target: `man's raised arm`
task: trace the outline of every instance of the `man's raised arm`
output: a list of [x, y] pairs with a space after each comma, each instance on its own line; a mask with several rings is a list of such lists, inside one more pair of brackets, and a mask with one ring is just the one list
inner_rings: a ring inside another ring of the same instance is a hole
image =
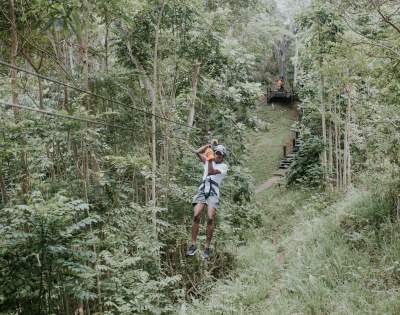
[[210, 147], [210, 146], [211, 145], [208, 144], [204, 145], [198, 149], [196, 150], [196, 154], [200, 160], [204, 163], [208, 160], [207, 159], [204, 153], [206, 149]]
[[213, 163], [208, 163], [208, 175], [214, 175], [222, 173], [217, 169], [216, 170], [213, 166]]

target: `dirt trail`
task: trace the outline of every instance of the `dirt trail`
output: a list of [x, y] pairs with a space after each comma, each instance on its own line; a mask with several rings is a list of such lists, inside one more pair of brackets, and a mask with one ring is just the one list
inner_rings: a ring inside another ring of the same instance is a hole
[[[241, 252], [241, 261], [249, 261], [244, 265], [238, 265], [238, 276], [231, 280], [220, 284], [218, 289], [210, 296], [209, 305], [204, 305], [196, 306], [195, 311], [189, 314], [214, 314], [209, 310], [222, 309], [215, 304], [230, 307], [240, 305], [240, 312], [237, 308], [237, 314], [267, 314], [266, 310], [273, 305], [280, 296], [284, 286], [282, 278], [285, 268], [285, 246], [282, 242], [283, 232], [279, 218], [275, 219], [273, 214], [266, 219], [266, 225], [268, 229], [260, 228], [261, 233], [250, 238]], [[283, 180], [286, 170], [278, 169], [279, 162], [282, 157], [282, 147], [286, 145], [290, 151], [293, 136], [291, 129], [297, 118], [296, 106], [274, 104], [274, 107], [260, 103], [258, 117], [268, 123], [268, 128], [253, 132], [249, 136], [249, 168], [255, 178], [256, 184], [255, 192], [261, 213], [264, 202], [280, 204], [273, 199], [276, 192], [267, 190]], [[264, 279], [254, 278], [251, 272], [255, 270], [267, 278], [267, 285]], [[252, 290], [246, 295], [244, 291], [254, 285], [259, 286], [260, 292], [256, 293]], [[264, 242], [268, 253], [258, 254], [263, 250]], [[270, 264], [274, 265], [272, 270], [263, 270]], [[246, 305], [239, 302], [243, 298], [247, 299]], [[281, 190], [278, 200], [286, 193]], [[225, 296], [225, 292], [229, 292], [229, 297]], [[250, 270], [247, 277], [246, 274], [248, 269]], [[230, 310], [226, 312], [231, 314]]]
[[[277, 264], [281, 270], [284, 268], [285, 253], [285, 249], [279, 244], [280, 236], [279, 225], [274, 224], [271, 231], [272, 243], [276, 251], [276, 255], [275, 259]], [[257, 194], [261, 193], [275, 185], [281, 182], [286, 174], [287, 170], [276, 170], [274, 174], [269, 179], [258, 185], [255, 189], [255, 193]], [[279, 271], [278, 276], [272, 288], [269, 293], [267, 300], [267, 305], [273, 304], [278, 297], [280, 292], [282, 288], [282, 278], [281, 271]], [[298, 113], [296, 109], [296, 105], [292, 105], [289, 110], [290, 111], [290, 115], [294, 121], [298, 120]], [[282, 146], [286, 145], [289, 150], [292, 151], [292, 137], [291, 135], [287, 137], [286, 143], [282, 143]]]
[[271, 187], [275, 184], [279, 182], [279, 181], [283, 178], [279, 176], [275, 176], [273, 177], [261, 184], [255, 188], [255, 192], [256, 194], [261, 192]]

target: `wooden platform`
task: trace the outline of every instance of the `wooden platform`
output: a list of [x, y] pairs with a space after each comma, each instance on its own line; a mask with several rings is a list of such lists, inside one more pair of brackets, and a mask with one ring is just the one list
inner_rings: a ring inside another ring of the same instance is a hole
[[268, 91], [267, 89], [266, 97], [267, 103], [277, 102], [280, 103], [292, 103], [298, 99], [297, 95], [290, 90], [282, 89], [276, 90], [278, 89], [269, 89]]

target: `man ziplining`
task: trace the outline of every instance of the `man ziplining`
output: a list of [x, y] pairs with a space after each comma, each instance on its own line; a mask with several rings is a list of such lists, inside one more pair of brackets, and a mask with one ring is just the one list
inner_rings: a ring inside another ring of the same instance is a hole
[[228, 166], [224, 163], [224, 158], [226, 155], [226, 148], [222, 145], [216, 145], [213, 151], [211, 144], [207, 144], [199, 148], [196, 153], [199, 158], [204, 164], [204, 172], [201, 185], [199, 187], [196, 195], [193, 199], [194, 212], [192, 230], [192, 243], [187, 251], [186, 255], [191, 256], [195, 255], [197, 248], [196, 243], [200, 225], [200, 217], [205, 205], [207, 205], [207, 216], [206, 239], [205, 248], [202, 257], [205, 259], [209, 258], [209, 249], [215, 225], [215, 221], [216, 209], [219, 205], [220, 192], [219, 188], [228, 170]]

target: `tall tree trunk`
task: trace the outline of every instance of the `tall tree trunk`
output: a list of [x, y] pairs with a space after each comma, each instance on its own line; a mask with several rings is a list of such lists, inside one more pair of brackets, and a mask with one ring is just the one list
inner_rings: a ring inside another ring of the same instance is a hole
[[[322, 133], [322, 138], [324, 149], [323, 147], [322, 156], [322, 163], [325, 181], [327, 178], [327, 151], [326, 146], [327, 146], [326, 125], [326, 120], [325, 103], [324, 92], [325, 86], [324, 77], [322, 73], [320, 73], [320, 111], [321, 115]], [[322, 61], [320, 64], [320, 71], [322, 71]]]
[[[18, 45], [18, 38], [17, 33], [16, 22], [15, 7], [14, 0], [9, 0], [9, 7], [11, 35], [11, 63], [13, 66], [17, 66], [16, 61], [17, 57]], [[18, 105], [17, 81], [17, 70], [11, 68], [11, 81], [12, 103], [14, 105]], [[17, 113], [20, 109], [13, 107], [14, 112]]]
[[[325, 94], [325, 80], [323, 72], [323, 57], [321, 54], [319, 57], [319, 73], [320, 79], [319, 77], [320, 103], [321, 122], [322, 128], [322, 138], [324, 149], [323, 147], [322, 157], [321, 157], [324, 176], [325, 183], [327, 178], [327, 153], [326, 146], [327, 142], [326, 135], [326, 128], [325, 97], [324, 92]], [[319, 47], [322, 47], [324, 44], [321, 37], [321, 22], [322, 21], [318, 20], [318, 35]]]
[[197, 62], [192, 66], [192, 95], [190, 105], [190, 109], [189, 111], [187, 123], [189, 127], [192, 127], [193, 125], [195, 113], [195, 105], [197, 96], [198, 76], [199, 78], [200, 67], [201, 63]]
[[[293, 88], [295, 89], [297, 84], [298, 68], [299, 55], [298, 38], [297, 33], [295, 36], [295, 48], [294, 65], [293, 83]], [[294, 93], [294, 91], [291, 92]]]
[[341, 138], [342, 134], [342, 123], [341, 121], [342, 117], [341, 106], [339, 101], [338, 106], [338, 148], [339, 170], [338, 168], [339, 176], [339, 187], [342, 189], [344, 189], [343, 173], [343, 165], [344, 159], [343, 160], [342, 140]]
[[[16, 67], [17, 65], [16, 58], [17, 60], [18, 46], [18, 39], [16, 21], [15, 5], [14, 0], [9, 0], [10, 9], [11, 37], [11, 64]], [[22, 134], [22, 148], [20, 157], [21, 161], [22, 169], [22, 190], [25, 195], [29, 189], [29, 177], [28, 160], [27, 154], [24, 147], [25, 145], [25, 140]], [[18, 105], [17, 80], [17, 72], [14, 68], [11, 71], [11, 79], [12, 101], [12, 105]], [[17, 121], [18, 121], [18, 116], [19, 108], [13, 107], [14, 114]]]
[[74, 75], [74, 70], [75, 64], [74, 66], [73, 50], [72, 45], [70, 42], [68, 45], [68, 60], [69, 70], [72, 75]]
[[[66, 41], [64, 41], [63, 46], [61, 50], [61, 61], [64, 68], [68, 69], [69, 59], [71, 58], [69, 52], [70, 54], [70, 47]], [[63, 107], [67, 112], [69, 108], [69, 90], [67, 86], [64, 86], [63, 89], [64, 90]], [[67, 84], [68, 82], [67, 73], [63, 73], [63, 83]]]
[[348, 160], [348, 154], [349, 150], [348, 149], [349, 145], [348, 140], [348, 132], [349, 134], [347, 119], [348, 113], [348, 109], [347, 107], [346, 114], [346, 120], [344, 124], [344, 137], [343, 142], [344, 140], [343, 149], [343, 178], [342, 176], [343, 182], [343, 187], [346, 191], [347, 190], [348, 182], [348, 164], [347, 166]]
[[[154, 91], [152, 105], [151, 109], [152, 115], [152, 127], [151, 131], [152, 141], [152, 185], [151, 196], [152, 198], [151, 203], [154, 208], [153, 211], [153, 223], [156, 243], [158, 247], [157, 217], [157, 215], [155, 207], [157, 202], [156, 189], [156, 182], [157, 162], [156, 139], [156, 110], [158, 106], [159, 83], [158, 70], [158, 50], [160, 30], [161, 21], [163, 16], [164, 12], [165, 5], [164, 0], [160, 0], [160, 9], [156, 27], [155, 32], [154, 54], [153, 65], [153, 77]], [[157, 253], [158, 263], [158, 267], [160, 271], [161, 266], [160, 257]]]
[[108, 12], [106, 12], [105, 19], [105, 39], [104, 43], [105, 53], [105, 70], [108, 74], [109, 68], [109, 55], [108, 57], [109, 51], [108, 53], [109, 47], [109, 30], [110, 26]]
[[38, 82], [39, 98], [39, 108], [43, 109], [44, 108], [43, 103], [43, 94], [42, 79], [40, 78], [38, 78]]
[[85, 21], [82, 26], [83, 28], [83, 33], [81, 45], [81, 58], [83, 70], [83, 85], [86, 90], [89, 90], [89, 71], [88, 50], [88, 34], [87, 25]]
[[330, 183], [330, 186], [332, 186], [332, 177], [331, 179], [333, 172], [333, 141], [332, 122], [332, 101], [330, 97], [329, 99], [329, 104], [328, 113], [329, 113], [328, 128], [328, 167]]
[[159, 81], [158, 78], [158, 50], [160, 30], [160, 26], [164, 10], [165, 5], [164, 0], [160, 0], [160, 9], [156, 27], [155, 32], [154, 54], [153, 65], [153, 79], [154, 89], [152, 105], [151, 109], [152, 115], [152, 132], [151, 130], [152, 138], [152, 203], [154, 207], [156, 204], [156, 176], [157, 166], [156, 143], [156, 110], [158, 106]]
[[[81, 33], [79, 34], [80, 40], [79, 46], [80, 60], [82, 68], [83, 84], [83, 89], [89, 90], [89, 68], [88, 51], [88, 47], [89, 33], [88, 26], [86, 20], [86, 18], [83, 14], [81, 17]], [[85, 106], [88, 110], [90, 105], [89, 102], [89, 98], [87, 94], [85, 97]], [[88, 9], [87, 2], [82, 0], [82, 9]], [[92, 109], [95, 110], [94, 106]]]
[[351, 127], [352, 105], [351, 98], [351, 91], [349, 88], [348, 95], [348, 104], [346, 116], [347, 142], [347, 186], [351, 186], [352, 175], [351, 172], [351, 144], [352, 140]]
[[334, 109], [334, 123], [335, 149], [335, 163], [336, 183], [336, 187], [340, 189], [340, 167], [339, 150], [339, 146], [338, 121], [337, 102], [337, 97], [335, 94]]
[[4, 178], [1, 169], [0, 171], [0, 187], [2, 199], [3, 204], [7, 204], [9, 199], [8, 196], [7, 192]]

